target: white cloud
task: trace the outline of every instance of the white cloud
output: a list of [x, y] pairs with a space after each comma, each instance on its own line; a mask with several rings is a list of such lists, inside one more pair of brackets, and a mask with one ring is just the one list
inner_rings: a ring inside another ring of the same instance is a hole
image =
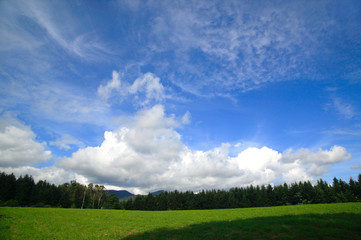
[[50, 145], [56, 146], [61, 149], [65, 150], [69, 150], [71, 147], [71, 145], [76, 146], [80, 146], [84, 145], [84, 143], [72, 136], [68, 134], [63, 134], [62, 136], [54, 141], [49, 142]]
[[281, 154], [274, 150], [270, 149], [266, 147], [258, 148], [250, 147], [238, 154], [238, 156], [234, 158], [234, 160], [237, 164], [240, 169], [246, 169], [254, 172], [261, 171], [268, 168], [273, 169], [277, 167], [278, 162], [281, 158]]
[[146, 184], [145, 179], [151, 184], [155, 184], [159, 174], [167, 171], [169, 161], [176, 161], [178, 154], [183, 146], [180, 140], [180, 135], [171, 128], [179, 124], [171, 117], [166, 117], [162, 106], [158, 105], [148, 110], [141, 110], [133, 119], [129, 119], [130, 128], [123, 127], [113, 132], [104, 132], [104, 141], [100, 147], [90, 147], [78, 150], [77, 152], [73, 153], [72, 158], [65, 158], [59, 164], [59, 166], [68, 169], [73, 169], [78, 173], [87, 177], [94, 182], [104, 182], [115, 185], [121, 182], [126, 187], [131, 187]]
[[323, 174], [328, 171], [331, 166], [336, 163], [348, 160], [351, 158], [351, 154], [347, 152], [345, 148], [340, 146], [334, 146], [329, 150], [320, 150], [314, 153], [307, 149], [299, 149], [296, 153], [291, 149], [284, 152], [282, 158], [281, 162], [286, 165], [290, 164], [294, 164], [298, 169], [307, 169], [306, 176], [314, 176], [319, 177]]
[[[9, 113], [4, 113], [0, 118], [0, 171], [9, 173], [13, 173], [18, 177], [27, 174], [33, 176], [35, 181], [46, 180], [51, 183], [58, 184], [62, 184], [71, 180], [76, 180], [81, 183], [85, 184], [89, 182], [88, 179], [70, 170], [67, 170], [53, 166], [41, 168], [33, 167], [42, 163], [47, 163], [52, 157], [51, 151], [45, 149], [47, 146], [45, 142], [37, 142], [35, 134], [30, 127], [21, 122]], [[62, 138], [62, 144], [67, 143], [62, 146], [66, 148], [67, 144], [79, 144], [74, 138], [68, 135], [64, 135]]]
[[10, 116], [3, 115], [0, 119], [0, 167], [6, 167], [29, 166], [49, 161], [51, 157], [51, 152], [45, 149], [47, 144], [36, 141], [36, 137], [32, 130], [27, 126], [15, 119]]
[[283, 156], [282, 161], [287, 162], [293, 162], [297, 160], [301, 160], [306, 164], [312, 163], [327, 164], [331, 164], [337, 162], [341, 160], [347, 160], [351, 158], [351, 154], [347, 153], [346, 149], [344, 147], [338, 146], [333, 146], [330, 151], [324, 150], [319, 150], [318, 152], [314, 153], [307, 149], [300, 149], [296, 152], [294, 153], [292, 149], [290, 149], [283, 153]]
[[335, 146], [328, 150], [320, 150], [314, 153], [307, 149], [301, 149], [297, 151], [289, 150], [282, 153], [266, 147], [259, 148], [249, 147], [240, 151], [234, 158], [229, 155], [230, 144], [226, 143], [217, 148], [206, 151], [199, 151], [193, 150], [184, 145], [179, 133], [174, 129], [181, 126], [181, 121], [172, 115], [167, 116], [162, 105], [157, 105], [152, 108], [139, 111], [134, 117], [124, 120], [124, 127], [114, 131], [105, 132], [103, 143], [99, 146], [80, 149], [70, 157], [61, 160], [58, 166], [75, 172], [94, 182], [118, 186], [134, 190], [138, 192], [144, 192], [161, 189], [199, 190], [205, 188], [226, 188], [251, 184], [265, 184], [282, 181], [290, 182], [304, 180], [312, 180], [327, 172], [332, 165], [350, 159], [351, 155], [342, 146]]
[[149, 73], [144, 74], [136, 79], [131, 85], [126, 82], [122, 82], [120, 79], [119, 72], [113, 71], [112, 75], [112, 79], [104, 85], [100, 85], [98, 88], [98, 94], [102, 99], [107, 100], [111, 97], [114, 96], [118, 97], [121, 101], [128, 97], [132, 97], [133, 101], [138, 105], [143, 106], [147, 105], [153, 101], [158, 102], [162, 101], [165, 97], [164, 88], [160, 81], [160, 79], [153, 74]]
[[160, 79], [151, 73], [146, 73], [141, 77], [137, 78], [134, 82], [130, 87], [128, 91], [131, 94], [137, 95], [139, 98], [139, 93], [144, 94], [145, 94], [145, 98], [141, 103], [141, 105], [145, 105], [147, 104], [153, 99], [157, 101], [161, 101], [164, 97], [164, 90], [163, 86], [160, 82]]
[[121, 83], [119, 75], [119, 73], [115, 71], [113, 71], [112, 74], [112, 79], [104, 85], [100, 85], [98, 88], [98, 95], [102, 98], [106, 100], [108, 100], [110, 97], [113, 90], [118, 92], [120, 91]]

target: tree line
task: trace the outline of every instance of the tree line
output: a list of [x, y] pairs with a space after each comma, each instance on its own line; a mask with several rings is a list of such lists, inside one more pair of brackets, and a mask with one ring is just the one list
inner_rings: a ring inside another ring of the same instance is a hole
[[144, 196], [139, 195], [134, 198], [129, 199], [123, 203], [123, 208], [129, 210], [179, 210], [202, 209], [246, 208], [251, 207], [277, 206], [282, 205], [308, 204], [321, 203], [352, 202], [361, 201], [361, 174], [358, 174], [358, 181], [354, 181], [351, 177], [349, 184], [340, 179], [333, 178], [333, 184], [331, 185], [321, 179], [313, 186], [310, 181], [303, 182], [274, 186], [270, 185], [264, 186], [250, 186], [243, 188], [234, 187], [228, 190], [203, 190], [199, 193], [195, 193], [191, 191], [181, 192], [176, 190], [171, 192], [164, 192], [155, 196], [151, 194]]
[[107, 201], [109, 197], [103, 185], [95, 185], [91, 183], [86, 186], [74, 181], [56, 186], [40, 179], [36, 184], [32, 176], [27, 175], [16, 178], [14, 174], [7, 174], [3, 172], [0, 172], [0, 206], [22, 206], [45, 207], [79, 208], [93, 208], [97, 209], [102, 208], [108, 204]]
[[0, 171], [0, 206], [22, 206], [45, 207], [80, 208], [87, 208], [98, 209], [102, 208], [113, 209], [140, 210], [179, 210], [204, 209], [241, 208], [286, 205], [343, 202], [352, 202], [361, 201], [361, 174], [358, 175], [358, 180], [356, 181], [351, 178], [348, 183], [340, 179], [334, 178], [332, 185], [321, 179], [314, 185], [309, 181], [273, 186], [271, 185], [261, 186], [235, 187], [228, 190], [203, 190], [197, 193], [190, 191], [181, 192], [176, 190], [163, 192], [155, 196], [150, 193], [147, 195], [138, 195], [125, 200], [121, 200], [114, 194], [109, 194], [103, 185], [93, 184], [83, 185], [75, 181], [71, 181], [57, 186], [41, 180], [36, 183], [31, 176], [27, 175], [16, 178], [14, 174], [7, 174]]

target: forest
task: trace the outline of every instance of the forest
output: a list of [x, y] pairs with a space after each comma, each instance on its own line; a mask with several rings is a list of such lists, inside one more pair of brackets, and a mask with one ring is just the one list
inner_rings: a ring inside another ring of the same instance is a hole
[[74, 181], [56, 186], [40, 179], [36, 184], [32, 176], [27, 175], [16, 178], [14, 174], [7, 174], [3, 172], [0, 172], [0, 206], [13, 206], [50, 207], [73, 208], [91, 208], [98, 209], [106, 207], [106, 200], [111, 200], [112, 198], [108, 196], [105, 187], [101, 185], [88, 184], [88, 186], [83, 185]]
[[176, 210], [209, 209], [241, 208], [271, 206], [324, 203], [351, 202], [361, 202], [361, 174], [358, 175], [357, 181], [350, 178], [348, 183], [340, 179], [334, 178], [332, 185], [321, 179], [314, 185], [309, 181], [273, 186], [272, 185], [260, 186], [236, 187], [226, 190], [203, 190], [197, 193], [190, 191], [165, 191], [155, 196], [150, 193], [147, 195], [138, 195], [125, 200], [119, 198], [114, 194], [109, 194], [103, 185], [93, 184], [83, 185], [74, 181], [56, 186], [45, 181], [41, 180], [36, 183], [32, 177], [27, 175], [16, 178], [14, 174], [7, 174], [0, 171], [0, 206], [21, 206], [46, 207], [77, 208], [143, 210]]

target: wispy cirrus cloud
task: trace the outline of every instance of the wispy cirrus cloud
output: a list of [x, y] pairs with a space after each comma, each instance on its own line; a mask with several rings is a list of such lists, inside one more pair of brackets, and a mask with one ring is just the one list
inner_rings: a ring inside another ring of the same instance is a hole
[[334, 98], [333, 101], [333, 105], [336, 111], [345, 118], [348, 119], [350, 119], [354, 117], [355, 113], [354, 109], [351, 104], [349, 104], [343, 101], [339, 98]]
[[[342, 118], [350, 120], [350, 119], [354, 118], [357, 114], [353, 105], [342, 98], [337, 96], [332, 96], [329, 102], [325, 105], [324, 110], [329, 111], [335, 112], [340, 116], [342, 116]], [[338, 89], [334, 89], [331, 91], [335, 91]]]
[[[75, 88], [63, 83], [55, 81], [51, 82], [28, 82], [26, 80], [10, 81], [10, 84], [2, 83], [4, 87], [0, 92], [3, 96], [3, 104], [16, 109], [20, 107], [26, 107], [22, 114], [29, 114], [37, 118], [46, 119], [58, 122], [71, 122], [86, 123], [98, 125], [106, 125], [109, 120], [109, 108], [103, 102], [98, 99], [93, 97], [96, 93], [90, 94], [91, 95], [86, 94], [79, 88]], [[97, 117], [102, 114], [102, 118]]]
[[[105, 56], [111, 52], [97, 37], [96, 32], [84, 32], [82, 28], [70, 14], [66, 11], [70, 11], [66, 4], [57, 3], [62, 6], [54, 6], [42, 1], [36, 2], [26, 2], [28, 3], [23, 5], [28, 8], [29, 15], [27, 16], [39, 24], [39, 26], [43, 28], [49, 36], [65, 50], [70, 53], [83, 59], [91, 61], [97, 61], [106, 59]], [[65, 13], [63, 14], [53, 14], [57, 11], [56, 7], [61, 7]]]
[[[258, 8], [241, 1], [221, 3], [196, 1], [186, 5], [180, 3], [174, 4], [161, 3], [159, 14], [154, 18], [149, 46], [151, 50], [147, 56], [150, 60], [158, 58], [161, 54], [165, 54], [168, 68], [171, 67], [179, 76], [171, 82], [187, 92], [200, 95], [204, 93], [217, 95], [219, 91], [246, 90], [257, 88], [268, 82], [291, 80], [300, 76], [310, 76], [314, 73], [313, 58], [316, 54], [326, 50], [322, 48], [324, 37], [319, 34], [320, 29], [332, 35], [332, 26], [336, 23], [328, 18], [324, 5], [320, 2], [318, 15], [313, 15], [304, 7], [291, 3], [280, 6], [266, 3]], [[183, 81], [177, 81], [180, 76]]]
[[[108, 47], [96, 32], [84, 27], [87, 25], [77, 23], [78, 19], [74, 17], [72, 8], [65, 2], [50, 3], [42, 1], [17, 1], [12, 3], [3, 4], [2, 16], [0, 21], [2, 25], [2, 41], [10, 44], [1, 44], [3, 51], [14, 51], [25, 50], [32, 53], [50, 54], [45, 50], [54, 49], [58, 46], [72, 56], [78, 57], [83, 60], [90, 61], [105, 61], [112, 55], [114, 51], [110, 51]], [[47, 49], [43, 49], [45, 46]]]
[[336, 129], [332, 130], [328, 130], [323, 132], [323, 133], [335, 135], [339, 135], [352, 136], [361, 136], [361, 130], [359, 129]]
[[68, 134], [64, 134], [58, 138], [54, 141], [50, 141], [49, 144], [55, 146], [56, 146], [61, 149], [66, 150], [70, 150], [72, 146], [80, 147], [85, 145], [84, 144], [83, 142]]

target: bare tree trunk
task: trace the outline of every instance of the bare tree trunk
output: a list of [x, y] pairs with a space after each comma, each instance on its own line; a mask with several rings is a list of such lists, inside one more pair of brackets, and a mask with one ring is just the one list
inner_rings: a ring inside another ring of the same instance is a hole
[[82, 204], [81, 209], [83, 209], [84, 205], [85, 199], [87, 188], [85, 188], [83, 196]]
[[102, 192], [98, 199], [98, 207], [100, 210], [101, 207], [100, 202], [101, 204]]

